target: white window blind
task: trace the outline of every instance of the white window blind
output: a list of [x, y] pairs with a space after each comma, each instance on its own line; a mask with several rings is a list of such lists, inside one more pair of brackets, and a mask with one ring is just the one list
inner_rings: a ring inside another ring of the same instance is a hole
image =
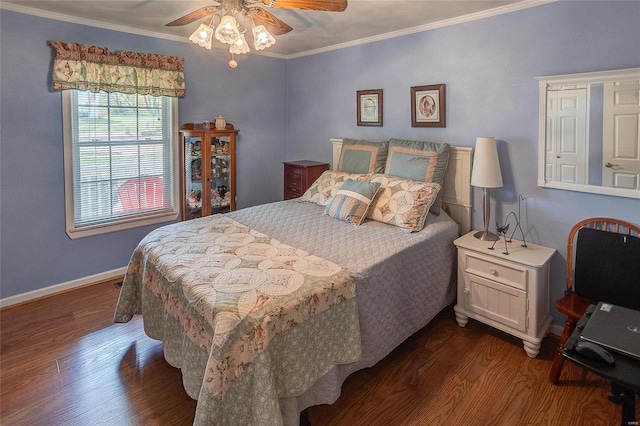
[[147, 224], [149, 219], [157, 219], [153, 223], [177, 217], [176, 198], [174, 192], [175, 166], [174, 139], [176, 98], [146, 95], [69, 90], [64, 92], [68, 98], [68, 109], [63, 105], [63, 110], [68, 110], [69, 123], [65, 127], [65, 153], [67, 212], [67, 229], [70, 237], [90, 235]]

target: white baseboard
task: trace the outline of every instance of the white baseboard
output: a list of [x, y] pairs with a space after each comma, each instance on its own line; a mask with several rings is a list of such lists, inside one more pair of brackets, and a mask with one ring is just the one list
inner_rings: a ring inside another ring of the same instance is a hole
[[90, 284], [105, 280], [111, 279], [126, 273], [127, 267], [120, 268], [93, 275], [54, 285], [40, 289], [27, 292], [5, 298], [0, 299], [0, 309], [5, 307], [51, 295], [75, 288], [81, 287]]
[[[5, 298], [0, 299], [0, 308], [2, 308], [47, 296], [101, 281], [110, 279], [125, 274], [127, 267], [124, 267], [74, 280], [40, 289]], [[563, 325], [555, 324], [550, 325], [549, 334], [559, 337], [562, 333], [563, 329]]]
[[562, 334], [564, 327], [563, 325], [556, 324], [552, 324], [550, 328], [549, 333], [557, 337], [560, 337]]

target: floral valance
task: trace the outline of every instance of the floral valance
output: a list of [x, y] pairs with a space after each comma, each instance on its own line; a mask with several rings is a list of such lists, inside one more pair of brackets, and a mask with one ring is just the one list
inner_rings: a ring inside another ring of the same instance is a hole
[[50, 41], [49, 45], [55, 49], [56, 53], [52, 73], [53, 90], [79, 89], [79, 90], [148, 94], [159, 96], [181, 97], [185, 95], [184, 66], [184, 58], [155, 54], [124, 51], [112, 52], [105, 48], [74, 43], [66, 43], [58, 41]]

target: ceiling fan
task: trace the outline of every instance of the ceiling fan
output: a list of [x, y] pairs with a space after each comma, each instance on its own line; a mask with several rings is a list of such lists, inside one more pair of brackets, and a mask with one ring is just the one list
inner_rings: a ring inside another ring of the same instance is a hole
[[[275, 8], [341, 12], [347, 8], [347, 0], [223, 0], [212, 2], [212, 5], [200, 8], [169, 23], [165, 26], [179, 26], [186, 25], [206, 17], [211, 17], [208, 23], [204, 23], [188, 38], [193, 42], [204, 48], [211, 49], [212, 38], [215, 38], [223, 43], [229, 44], [232, 58], [228, 65], [234, 69], [238, 64], [232, 56], [236, 54], [249, 53], [249, 47], [244, 36], [250, 24], [254, 40], [254, 46], [256, 50], [262, 50], [275, 43], [274, 35], [281, 35], [292, 31], [291, 27], [263, 8]], [[217, 16], [220, 20], [214, 32], [214, 22]]]

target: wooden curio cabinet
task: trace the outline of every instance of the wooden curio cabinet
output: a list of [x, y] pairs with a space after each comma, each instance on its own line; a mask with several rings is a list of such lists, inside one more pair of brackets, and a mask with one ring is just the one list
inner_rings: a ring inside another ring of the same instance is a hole
[[216, 130], [213, 123], [205, 124], [187, 123], [180, 129], [182, 175], [181, 198], [182, 196], [181, 208], [182, 220], [187, 220], [235, 210], [236, 206], [235, 158], [236, 138], [238, 132], [231, 123], [227, 123], [225, 130]]

